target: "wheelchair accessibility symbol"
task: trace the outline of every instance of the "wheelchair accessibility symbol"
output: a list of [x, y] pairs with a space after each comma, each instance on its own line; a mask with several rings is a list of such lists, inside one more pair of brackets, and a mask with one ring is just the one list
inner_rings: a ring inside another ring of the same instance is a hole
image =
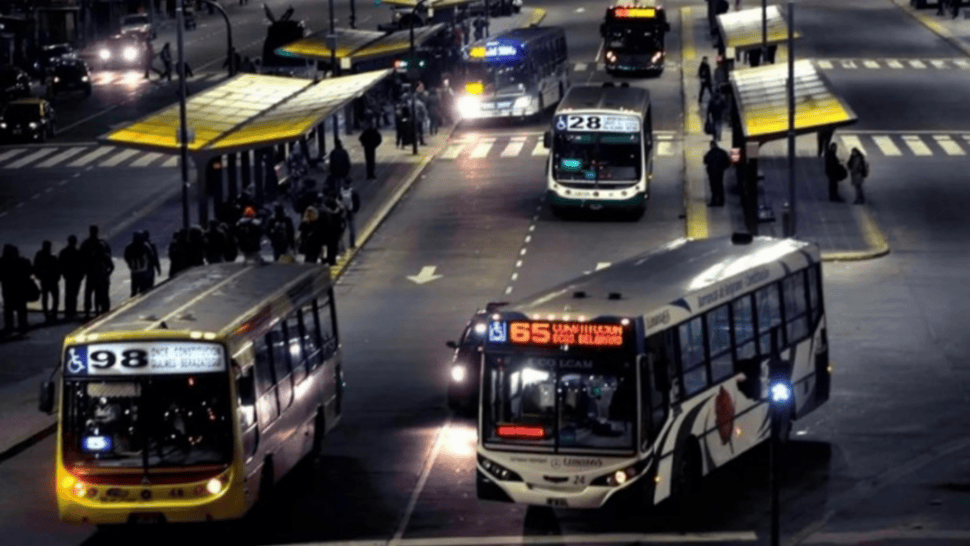
[[488, 337], [489, 342], [494, 342], [503, 343], [507, 341], [507, 325], [503, 322], [492, 322], [489, 324]]
[[86, 352], [85, 348], [70, 348], [68, 351], [68, 356], [67, 369], [68, 373], [75, 375], [86, 373], [87, 369], [86, 362]]

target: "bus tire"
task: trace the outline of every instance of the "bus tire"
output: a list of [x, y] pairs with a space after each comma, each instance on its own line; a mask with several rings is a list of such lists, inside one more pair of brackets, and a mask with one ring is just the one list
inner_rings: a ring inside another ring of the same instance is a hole
[[323, 443], [326, 433], [326, 423], [323, 408], [318, 406], [314, 421], [314, 429], [310, 454], [312, 459], [315, 460], [321, 456]]

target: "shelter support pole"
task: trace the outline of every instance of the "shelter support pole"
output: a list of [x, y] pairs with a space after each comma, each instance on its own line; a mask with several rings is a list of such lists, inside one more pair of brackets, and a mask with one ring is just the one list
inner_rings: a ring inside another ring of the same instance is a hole
[[[185, 80], [185, 70], [178, 70], [179, 88], [179, 109], [180, 119], [178, 139], [180, 144], [180, 168], [182, 183], [182, 196], [183, 228], [187, 230], [190, 224], [189, 198], [188, 155], [187, 147], [188, 143], [188, 134], [186, 104], [186, 96], [187, 92]], [[179, 66], [183, 66], [184, 35], [184, 0], [179, 0], [176, 16], [177, 38], [177, 55]]]
[[252, 162], [251, 158], [253, 153], [250, 149], [240, 153], [241, 157], [241, 182], [240, 191], [234, 193], [234, 196], [249, 188], [252, 182]]
[[210, 6], [210, 14], [213, 7], [220, 12], [226, 24], [227, 32], [227, 64], [229, 76], [234, 76], [238, 67], [235, 66], [235, 53], [233, 45], [231, 24], [228, 16], [224, 8], [219, 4], [211, 0], [200, 0]]
[[264, 147], [253, 151], [254, 159], [254, 189], [253, 196], [256, 201], [262, 203], [264, 195], [265, 163], [267, 154]]
[[193, 157], [197, 172], [196, 181], [196, 195], [198, 214], [198, 225], [205, 226], [208, 222], [208, 200], [209, 188], [207, 188], [209, 164], [210, 158], [202, 154], [197, 154]]
[[[207, 176], [206, 181], [207, 193], [212, 197], [212, 209], [215, 213], [214, 216], [219, 217], [218, 212], [222, 210], [225, 197], [224, 184], [224, 159], [221, 155], [213, 158], [208, 161], [208, 167], [206, 171]], [[204, 227], [208, 222], [208, 218], [203, 219], [200, 213], [200, 224]], [[205, 209], [208, 211], [208, 204]]]
[[230, 199], [238, 194], [238, 176], [237, 157], [238, 153], [231, 153], [226, 155], [226, 162], [227, 194], [227, 198]]
[[795, 57], [793, 36], [794, 18], [793, 14], [794, 6], [793, 0], [788, 0], [788, 83], [787, 87], [788, 97], [788, 170], [789, 216], [786, 228], [788, 237], [793, 237], [796, 232], [795, 167], [795, 119], [794, 74], [794, 57]]
[[325, 161], [326, 151], [326, 126], [325, 122], [321, 122], [317, 127], [317, 138], [318, 158], [320, 162]]

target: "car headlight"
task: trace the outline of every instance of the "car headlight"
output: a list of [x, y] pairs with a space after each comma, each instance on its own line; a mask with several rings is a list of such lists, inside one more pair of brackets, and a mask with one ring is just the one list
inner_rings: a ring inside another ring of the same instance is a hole
[[0, 129], [5, 129], [7, 128], [7, 124], [3, 122], [0, 122]]
[[465, 95], [458, 99], [457, 104], [457, 109], [460, 116], [464, 118], [473, 118], [478, 117], [481, 101], [477, 96]]
[[652, 58], [652, 63], [656, 63], [660, 62], [663, 58], [663, 52], [656, 52]]
[[614, 52], [608, 50], [605, 55], [606, 59], [610, 62], [616, 62], [617, 58]]
[[105, 61], [109, 60], [111, 57], [111, 53], [109, 49], [104, 48], [99, 51], [99, 58]]
[[35, 129], [39, 126], [38, 125], [36, 122], [31, 122], [30, 121], [29, 126], [31, 129]]
[[54, 83], [58, 83], [60, 82], [60, 78], [58, 77], [54, 77], [53, 80]]
[[451, 370], [451, 376], [453, 381], [457, 383], [461, 383], [465, 381], [466, 375], [466, 370], [464, 366], [458, 365], [454, 365]]
[[518, 97], [514, 102], [513, 107], [515, 109], [522, 109], [527, 108], [531, 105], [532, 97], [528, 96]]
[[89, 81], [89, 77], [87, 76], [82, 76], [81, 79], [82, 82], [87, 82]]
[[123, 53], [122, 52], [123, 57], [126, 61], [130, 61], [135, 60], [138, 54], [137, 51], [134, 47], [128, 47], [124, 48]]

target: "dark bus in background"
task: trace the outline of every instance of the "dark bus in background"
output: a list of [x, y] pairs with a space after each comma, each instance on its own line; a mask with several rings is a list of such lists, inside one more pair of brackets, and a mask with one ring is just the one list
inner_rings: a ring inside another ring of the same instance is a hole
[[612, 75], [628, 73], [647, 72], [658, 74], [663, 70], [665, 58], [665, 35], [670, 29], [663, 7], [655, 3], [614, 6], [606, 9], [605, 21], [601, 26], [601, 34], [604, 40], [604, 58], [606, 71]]

